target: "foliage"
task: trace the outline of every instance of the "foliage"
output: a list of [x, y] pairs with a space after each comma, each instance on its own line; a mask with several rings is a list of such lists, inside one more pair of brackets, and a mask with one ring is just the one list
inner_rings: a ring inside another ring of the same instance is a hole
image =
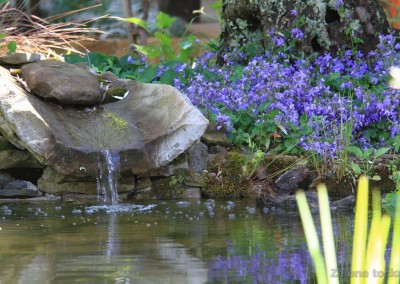
[[221, 22], [222, 7], [223, 5], [222, 0], [218, 0], [216, 1], [212, 4], [209, 6], [214, 9], [215, 9], [219, 23], [220, 22], [221, 24], [222, 20]]
[[243, 175], [243, 165], [245, 165], [245, 157], [241, 154], [237, 152], [229, 152], [228, 154], [223, 156], [217, 156], [211, 163], [209, 167], [209, 172], [206, 176], [206, 180], [204, 188], [202, 190], [203, 194], [211, 198], [239, 198], [248, 197], [251, 195], [252, 183], [250, 179]]
[[[372, 220], [368, 234], [368, 200], [369, 196], [368, 181], [367, 177], [361, 175], [358, 186], [355, 217], [352, 259], [351, 270], [348, 275], [350, 278], [351, 283], [362, 283], [366, 280], [370, 283], [383, 283], [385, 276], [388, 283], [398, 283], [398, 275], [391, 273], [386, 274], [386, 271], [392, 272], [399, 271], [400, 265], [398, 256], [400, 252], [400, 206], [397, 206], [396, 212], [394, 218], [394, 222], [390, 262], [387, 271], [384, 257], [389, 233], [391, 220], [388, 214], [381, 215], [380, 197], [380, 193], [377, 189], [372, 192]], [[318, 195], [321, 225], [325, 260], [320, 250], [318, 237], [304, 193], [300, 191], [296, 193], [296, 197], [309, 250], [315, 266], [318, 283], [339, 283], [339, 279], [333, 275], [332, 271], [337, 271], [336, 255], [333, 237], [332, 224], [329, 209], [327, 190], [323, 184], [318, 187]]]
[[156, 67], [144, 69], [146, 66], [146, 62], [139, 60], [128, 62], [128, 55], [119, 58], [115, 56], [112, 56], [101, 53], [93, 52], [89, 52], [83, 56], [75, 54], [69, 54], [64, 56], [65, 62], [73, 64], [76, 63], [83, 62], [87, 63], [89, 67], [94, 69], [97, 73], [101, 74], [107, 71], [109, 71], [120, 77], [125, 78], [134, 79], [145, 83], [152, 82], [155, 78], [157, 74], [157, 69]]
[[[351, 146], [347, 147], [347, 151], [348, 151], [356, 155], [356, 156], [359, 160], [359, 163], [352, 162], [350, 165], [354, 173], [358, 176], [361, 174], [368, 176], [372, 175], [373, 166], [376, 160], [377, 159], [381, 156], [389, 152], [390, 148], [386, 147], [378, 149], [374, 154], [374, 151], [374, 149], [370, 148], [363, 151], [359, 147], [355, 146]], [[377, 176], [373, 176], [372, 179], [375, 180], [379, 180], [381, 179]], [[373, 153], [373, 159], [371, 160], [370, 158]], [[361, 163], [361, 168], [360, 166]]]
[[[9, 49], [8, 50], [7, 55], [10, 55], [16, 51], [17, 45], [15, 41], [10, 41], [6, 44], [8, 45], [0, 45], [0, 49], [5, 48]], [[4, 33], [0, 33], [0, 44], [5, 40], [6, 36]]]
[[[337, 57], [327, 54], [309, 58], [295, 57], [287, 53], [275, 53], [276, 49], [271, 47], [264, 56], [248, 57], [247, 53], [225, 54], [226, 65], [217, 67], [215, 54], [207, 53], [197, 60], [194, 68], [175, 81], [175, 85], [190, 97], [194, 103], [212, 119], [229, 129], [231, 139], [239, 144], [246, 144], [249, 138], [263, 149], [275, 148], [276, 152], [289, 149], [291, 153], [302, 151], [311, 151], [323, 157], [327, 155], [337, 159], [350, 144], [363, 148], [390, 145], [398, 132], [399, 108], [400, 92], [386, 88], [388, 76], [387, 69], [398, 56], [396, 50], [400, 48], [393, 35], [381, 36], [381, 43], [377, 51], [364, 55], [351, 50], [340, 53]], [[278, 47], [284, 44], [284, 40], [279, 34], [273, 41]]]
[[153, 190], [156, 197], [160, 199], [178, 199], [183, 197], [185, 189], [183, 183], [183, 177], [181, 176], [172, 176], [165, 179], [161, 179], [154, 182], [153, 183]]
[[133, 44], [134, 49], [133, 50], [141, 54], [150, 60], [159, 60], [163, 62], [178, 61], [184, 62], [193, 59], [197, 52], [198, 46], [198, 38], [193, 34], [187, 34], [187, 29], [177, 45], [178, 50], [177, 51], [173, 49], [173, 40], [171, 35], [169, 29], [176, 20], [177, 19], [162, 12], [159, 12], [156, 18], [155, 25], [154, 27], [150, 27], [147, 22], [139, 18], [124, 18], [114, 17], [115, 19], [132, 23], [144, 29], [149, 33], [152, 33], [157, 42], [156, 44], [151, 44], [143, 45]]

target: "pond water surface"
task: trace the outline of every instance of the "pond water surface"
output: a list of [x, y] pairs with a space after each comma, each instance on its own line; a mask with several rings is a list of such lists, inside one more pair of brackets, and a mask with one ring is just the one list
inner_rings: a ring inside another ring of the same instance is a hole
[[[299, 216], [296, 212], [282, 212], [277, 209], [257, 207], [250, 201], [236, 201], [192, 200], [188, 201], [153, 201], [149, 203], [124, 204], [117, 207], [90, 206], [72, 203], [0, 203], [0, 283], [314, 283], [313, 271], [303, 234]], [[334, 213], [333, 219], [338, 251], [339, 270], [342, 274], [346, 270], [351, 249], [349, 245], [352, 239], [352, 214]]]

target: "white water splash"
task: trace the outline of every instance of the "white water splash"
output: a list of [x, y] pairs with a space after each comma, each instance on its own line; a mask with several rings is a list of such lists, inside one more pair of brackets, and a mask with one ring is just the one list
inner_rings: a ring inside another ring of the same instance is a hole
[[91, 214], [99, 212], [114, 213], [126, 213], [141, 212], [150, 211], [156, 207], [158, 205], [154, 204], [145, 205], [129, 204], [126, 204], [122, 205], [111, 206], [107, 205], [101, 205], [91, 206], [84, 209], [87, 214]]
[[99, 200], [107, 204], [114, 205], [118, 205], [118, 195], [117, 191], [118, 187], [119, 171], [120, 161], [118, 152], [107, 149], [103, 149], [101, 152], [101, 156], [99, 156], [98, 162], [99, 174], [97, 178], [97, 191]]

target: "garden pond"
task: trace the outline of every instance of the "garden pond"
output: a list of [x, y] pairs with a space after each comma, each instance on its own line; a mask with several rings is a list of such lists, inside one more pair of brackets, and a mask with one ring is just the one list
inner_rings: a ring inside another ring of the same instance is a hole
[[[300, 218], [296, 210], [283, 212], [278, 208], [257, 206], [253, 201], [219, 201], [211, 200], [159, 201], [129, 203], [113, 206], [106, 206], [75, 203], [3, 201], [0, 205], [0, 283], [184, 283], [314, 283], [314, 273], [304, 237]], [[353, 213], [333, 212], [332, 216], [338, 255], [339, 277], [347, 271], [351, 252]], [[316, 222], [319, 214], [314, 214]]]

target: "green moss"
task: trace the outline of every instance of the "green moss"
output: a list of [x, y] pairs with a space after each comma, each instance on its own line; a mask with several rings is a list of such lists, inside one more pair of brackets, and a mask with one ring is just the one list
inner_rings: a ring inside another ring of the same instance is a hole
[[6, 138], [2, 136], [0, 136], [0, 151], [2, 151], [12, 149], [14, 148], [12, 144], [10, 144]]
[[123, 96], [127, 91], [127, 89], [123, 87], [115, 87], [117, 88], [113, 88], [109, 89], [106, 93], [106, 96]]
[[171, 165], [175, 166], [183, 164], [183, 163], [187, 162], [187, 156], [185, 152], [179, 155], [168, 164]]
[[218, 155], [209, 166], [209, 173], [207, 174], [205, 184], [202, 193], [211, 198], [238, 198], [249, 197], [251, 194], [252, 184], [251, 180], [244, 176], [243, 175], [243, 167], [246, 163], [245, 158], [243, 155], [237, 152], [229, 152], [228, 154]]
[[103, 75], [98, 75], [97, 77], [97, 81], [100, 83], [105, 84], [109, 82], [101, 76]]
[[120, 130], [125, 130], [127, 127], [127, 121], [126, 121], [115, 114], [111, 112], [106, 112], [107, 118], [108, 118], [107, 123], [110, 127], [114, 127]]
[[106, 93], [106, 97], [114, 96], [118, 96], [123, 97], [124, 95], [127, 91], [128, 90], [124, 87], [117, 87], [109, 89]]
[[174, 199], [183, 198], [185, 188], [183, 184], [183, 178], [180, 176], [172, 176], [167, 178], [163, 178], [153, 182], [153, 191], [157, 198], [162, 199]]

